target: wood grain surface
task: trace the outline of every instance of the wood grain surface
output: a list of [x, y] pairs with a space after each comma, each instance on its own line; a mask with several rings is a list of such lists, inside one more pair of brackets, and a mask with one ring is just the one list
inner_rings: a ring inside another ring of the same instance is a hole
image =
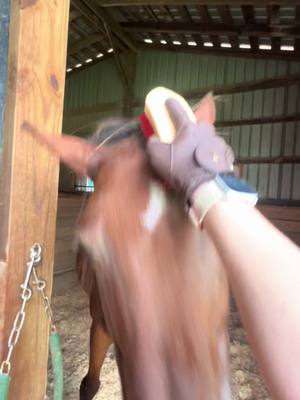
[[[69, 0], [22, 0], [11, 2], [11, 14], [8, 71], [8, 85], [6, 102], [3, 161], [1, 203], [2, 201], [3, 233], [0, 245], [0, 281], [1, 285], [0, 308], [4, 313], [0, 325], [0, 347], [1, 360], [7, 351], [7, 338], [12, 326], [13, 320], [20, 305], [20, 285], [24, 278], [30, 246], [37, 241], [43, 245], [43, 262], [38, 268], [39, 273], [47, 282], [47, 292], [51, 294], [52, 282], [58, 175], [58, 160], [39, 144], [20, 130], [23, 121], [27, 120], [52, 134], [60, 134], [62, 121], [68, 26]], [[12, 382], [9, 396], [9, 400], [44, 400], [47, 375], [48, 341], [49, 326], [41, 299], [34, 293], [26, 311], [26, 320], [12, 359]]]

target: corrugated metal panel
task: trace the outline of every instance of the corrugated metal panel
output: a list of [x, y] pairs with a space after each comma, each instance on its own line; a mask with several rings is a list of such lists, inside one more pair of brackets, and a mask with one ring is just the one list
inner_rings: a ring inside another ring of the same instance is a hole
[[[143, 99], [149, 90], [157, 86], [162, 85], [179, 92], [185, 92], [192, 89], [227, 85], [300, 72], [300, 63], [275, 60], [249, 59], [155, 51], [139, 52], [137, 56], [135, 87], [135, 98]], [[237, 157], [249, 157], [288, 155], [300, 155], [300, 150], [299, 123], [275, 123], [244, 126], [227, 127], [221, 130], [220, 134], [226, 138], [233, 148]], [[278, 88], [254, 91], [219, 97], [217, 103], [217, 119], [229, 121], [265, 117], [276, 115], [281, 116], [295, 113], [300, 111], [300, 95], [299, 84], [285, 88]], [[107, 60], [68, 78], [66, 86], [66, 111], [121, 100], [122, 96], [122, 87], [113, 60]], [[244, 167], [244, 175], [260, 192], [261, 197], [267, 198], [300, 199], [299, 167], [295, 165], [256, 165], [252, 164]], [[83, 115], [67, 116], [64, 121], [64, 130], [70, 132], [100, 118], [117, 115], [121, 112], [107, 112]], [[134, 115], [138, 115], [143, 111], [143, 107], [136, 107], [133, 111]]]
[[[141, 99], [155, 86], [162, 85], [180, 92], [212, 86], [226, 85], [280, 76], [300, 72], [300, 63], [275, 60], [248, 59], [162, 52], [163, 51], [151, 51], [137, 54], [137, 78], [135, 84], [135, 96]], [[274, 124], [260, 124], [249, 126], [240, 126], [224, 128], [221, 133], [230, 143], [238, 157], [279, 156], [282, 150], [284, 155], [300, 155], [300, 149], [299, 128], [297, 123], [276, 123]], [[300, 89], [298, 84], [287, 88], [276, 88], [223, 96], [217, 101], [217, 119], [229, 121], [264, 117], [289, 115], [300, 111]], [[300, 192], [299, 169], [297, 165], [252, 165], [244, 167], [244, 176], [259, 190], [261, 198], [300, 199]], [[141, 107], [134, 110], [135, 115], [141, 112]]]
[[111, 111], [109, 112], [91, 113], [87, 114], [77, 115], [66, 117], [64, 118], [63, 123], [63, 132], [65, 132], [71, 134], [75, 134], [77, 130], [82, 130], [85, 126], [90, 125], [95, 122], [97, 121], [101, 121], [107, 118], [118, 117], [116, 116], [121, 116], [121, 111]]
[[96, 105], [117, 101], [122, 99], [122, 85], [113, 59], [108, 59], [87, 69], [81, 71], [75, 74], [68, 76], [66, 82], [65, 107], [65, 112], [83, 107], [90, 107]]

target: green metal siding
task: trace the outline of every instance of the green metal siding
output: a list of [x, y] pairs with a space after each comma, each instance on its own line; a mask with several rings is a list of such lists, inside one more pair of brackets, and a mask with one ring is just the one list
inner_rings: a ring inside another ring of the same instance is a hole
[[[168, 53], [161, 51], [151, 51], [138, 54], [135, 87], [135, 96], [141, 99], [154, 87], [161, 85], [182, 93], [194, 89], [227, 85], [268, 78], [277, 77], [300, 72], [300, 63], [275, 60], [249, 59], [198, 55], [192, 54]], [[281, 147], [285, 156], [300, 155], [299, 123], [290, 122], [286, 123], [261, 124], [246, 126], [227, 127], [220, 130], [220, 134], [231, 144], [237, 157], [264, 157], [281, 155]], [[285, 88], [278, 88], [252, 91], [230, 95], [220, 96], [217, 100], [217, 119], [221, 121], [239, 120], [275, 116], [289, 115], [300, 111], [300, 95], [299, 84]], [[285, 199], [300, 199], [300, 173], [298, 165], [282, 165], [252, 164], [244, 167], [244, 177], [257, 187], [262, 198]], [[142, 108], [138, 107], [133, 110], [135, 115], [142, 113]]]
[[116, 67], [113, 59], [109, 59], [91, 67], [68, 76], [66, 81], [65, 104], [65, 112], [83, 107], [89, 107], [103, 103], [107, 103], [117, 101], [122, 98], [122, 87]]
[[76, 113], [70, 114], [70, 112], [78, 109], [91, 107], [103, 104], [116, 102], [121, 100], [123, 95], [122, 85], [113, 59], [109, 59], [81, 71], [67, 76], [66, 83], [64, 107], [65, 116], [63, 122], [63, 130], [68, 133], [72, 133], [77, 129], [97, 120], [120, 114], [120, 112], [104, 112], [100, 113], [98, 112], [79, 113], [77, 116]]
[[[134, 87], [135, 99], [143, 99], [149, 90], [157, 86], [165, 86], [179, 92], [245, 82], [266, 78], [278, 77], [300, 72], [300, 63], [275, 60], [249, 59], [155, 51], [138, 52], [137, 58], [135, 83]], [[300, 123], [291, 122], [287, 123], [260, 124], [249, 126], [237, 126], [220, 129], [220, 133], [232, 146], [237, 157], [263, 157], [283, 155], [300, 155]], [[300, 95], [299, 84], [288, 87], [252, 91], [230, 95], [218, 96], [217, 101], [217, 120], [222, 121], [239, 120], [273, 116], [289, 115], [300, 111]], [[122, 100], [122, 87], [112, 59], [108, 60], [67, 78], [66, 102], [66, 111]], [[298, 165], [258, 165], [252, 164], [244, 166], [244, 176], [259, 190], [261, 197], [275, 199], [300, 199], [300, 169]], [[115, 112], [97, 113], [66, 117], [64, 123], [67, 133], [79, 127], [96, 119], [120, 114], [120, 110]], [[133, 115], [139, 115], [143, 110], [143, 106], [133, 108]]]
[[76, 115], [65, 117], [63, 121], [63, 132], [65, 132], [71, 134], [76, 134], [76, 131], [85, 127], [97, 121], [99, 121], [99, 122], [104, 119], [114, 117], [121, 116], [121, 112], [119, 111], [111, 111], [109, 112], [99, 112]]

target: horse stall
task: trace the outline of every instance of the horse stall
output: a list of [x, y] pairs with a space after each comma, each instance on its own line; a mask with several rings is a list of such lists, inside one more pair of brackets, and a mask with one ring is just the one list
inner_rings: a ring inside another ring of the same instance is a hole
[[[119, 117], [134, 118], [142, 113], [146, 94], [155, 86], [165, 86], [181, 94], [194, 106], [206, 92], [212, 91], [216, 97], [218, 133], [233, 147], [240, 175], [259, 191], [258, 209], [276, 226], [300, 246], [300, 7], [294, 2], [269, 2], [264, 0], [247, 2], [156, 0], [150, 1], [76, 0], [55, 2], [46, 0], [12, 2], [0, 0], [0, 47], [4, 56], [0, 69], [0, 147], [2, 151], [0, 170], [0, 280], [1, 284], [0, 307], [0, 346], [1, 362], [7, 360], [9, 339], [15, 318], [22, 304], [20, 286], [25, 278], [32, 244], [39, 243], [42, 247], [42, 262], [35, 268], [46, 284], [45, 292], [51, 299], [54, 322], [61, 338], [64, 367], [64, 399], [71, 400], [79, 397], [80, 382], [87, 372], [90, 326], [89, 299], [79, 285], [76, 269], [75, 225], [83, 203], [93, 188], [93, 181], [78, 177], [62, 164], [59, 168], [58, 160], [30, 137], [20, 133], [22, 123], [27, 120], [49, 133], [58, 134], [62, 131], [85, 138], [94, 132], [98, 124], [108, 118]], [[10, 371], [11, 378], [9, 399], [31, 400], [52, 399], [54, 390], [52, 366], [48, 364], [49, 321], [43, 300], [31, 281], [32, 296], [26, 305], [24, 324], [22, 312], [17, 323], [17, 332], [21, 324], [19, 340], [13, 348], [10, 363], [5, 363], [2, 372]], [[232, 300], [229, 324], [233, 398], [237, 400], [266, 400], [270, 398], [258, 371], [235, 306]], [[122, 399], [113, 345], [108, 352], [101, 373], [101, 387], [95, 399]]]

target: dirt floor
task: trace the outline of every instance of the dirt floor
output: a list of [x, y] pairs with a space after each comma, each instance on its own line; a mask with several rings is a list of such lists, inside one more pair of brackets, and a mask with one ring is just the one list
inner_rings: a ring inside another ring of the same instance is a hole
[[[88, 351], [89, 331], [90, 321], [87, 295], [78, 287], [67, 291], [64, 295], [54, 296], [53, 301], [53, 309], [55, 317], [55, 321], [62, 338], [62, 345], [64, 361], [65, 400], [74, 400], [79, 398], [78, 393], [81, 380], [84, 376], [87, 370], [88, 360]], [[234, 400], [271, 400], [259, 374], [249, 347], [236, 310], [232, 310], [229, 323], [230, 339], [230, 349], [232, 361], [232, 387]], [[102, 370], [101, 378], [102, 386], [95, 400], [117, 400], [121, 399], [120, 384], [114, 356], [113, 348], [111, 348], [107, 355], [105, 363]], [[50, 383], [48, 389], [48, 400], [52, 399], [52, 395], [51, 370], [50, 373]]]

